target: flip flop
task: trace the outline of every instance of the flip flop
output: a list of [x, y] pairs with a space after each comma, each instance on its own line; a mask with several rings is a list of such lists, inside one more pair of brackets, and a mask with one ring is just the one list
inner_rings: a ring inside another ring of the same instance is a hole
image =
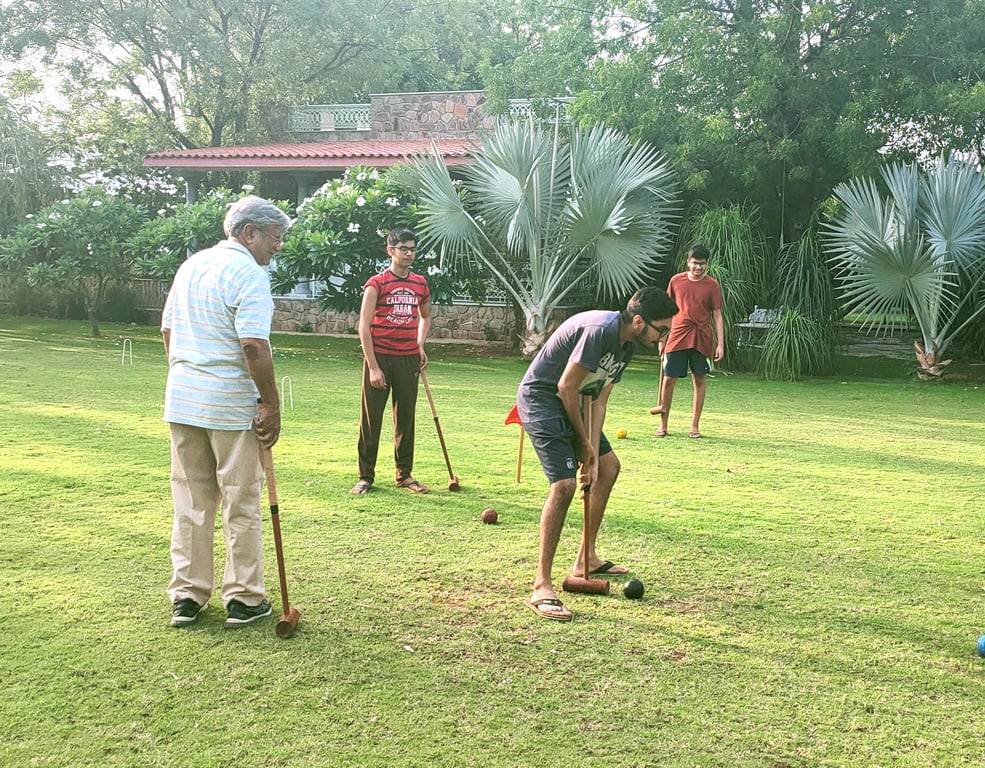
[[355, 495], [363, 495], [368, 493], [372, 484], [364, 480], [359, 480], [348, 493]]
[[602, 574], [617, 575], [629, 574], [629, 569], [625, 567], [616, 565], [616, 564], [610, 561], [606, 561], [596, 568], [590, 571], [590, 575], [598, 575]]
[[429, 488], [413, 478], [409, 478], [396, 484], [398, 487], [406, 489], [410, 492], [424, 494], [429, 493]]
[[693, 431], [688, 434], [689, 438], [694, 439], [701, 439], [702, 437], [701, 433], [696, 431]]
[[667, 431], [662, 429], [659, 429], [654, 432], [654, 437], [661, 438], [663, 438], [667, 436]]
[[[556, 621], [572, 621], [573, 615], [570, 610], [565, 607], [560, 599], [556, 598], [540, 598], [538, 599], [529, 599], [524, 601], [525, 605], [535, 612], [539, 617]], [[540, 607], [545, 605], [563, 609], [566, 613], [553, 612], [544, 610]]]

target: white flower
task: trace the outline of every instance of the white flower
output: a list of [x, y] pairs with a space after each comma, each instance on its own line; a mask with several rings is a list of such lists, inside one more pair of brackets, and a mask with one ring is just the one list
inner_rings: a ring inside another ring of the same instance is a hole
[[366, 180], [368, 174], [364, 172], [360, 172], [356, 177], [357, 182], [358, 181], [362, 181]]
[[358, 233], [360, 230], [360, 225], [357, 223], [349, 223], [348, 226], [347, 231], [351, 233]]
[[431, 276], [439, 275], [443, 272], [437, 265], [433, 265], [428, 268], [428, 274]]
[[253, 192], [255, 188], [254, 185], [249, 184], [245, 184], [241, 186], [242, 191], [249, 192]]
[[374, 169], [370, 174], [369, 178], [374, 181], [378, 180], [379, 179], [379, 175], [378, 171]]
[[399, 207], [401, 202], [395, 197], [391, 196], [386, 199], [386, 204], [392, 207]]
[[166, 210], [162, 208], [157, 210], [157, 215], [162, 217], [166, 215]]
[[99, 207], [103, 205], [103, 202], [100, 200], [96, 200], [92, 202], [93, 207]]
[[382, 238], [386, 237], [387, 233], [383, 230], [378, 228], [376, 231], [377, 236], [381, 238]]
[[31, 219], [35, 216], [32, 214], [26, 214], [25, 218], [27, 219]]
[[355, 202], [358, 207], [362, 207], [366, 204], [366, 200], [364, 196], [361, 196], [357, 197]]

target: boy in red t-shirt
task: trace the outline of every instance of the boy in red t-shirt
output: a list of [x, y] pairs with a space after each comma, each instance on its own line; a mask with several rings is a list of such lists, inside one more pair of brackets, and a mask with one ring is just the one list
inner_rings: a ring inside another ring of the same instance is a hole
[[707, 376], [711, 371], [709, 359], [719, 362], [724, 356], [724, 325], [722, 313], [722, 296], [719, 283], [707, 273], [709, 251], [704, 245], [694, 245], [687, 254], [687, 271], [674, 275], [669, 281], [667, 292], [681, 310], [674, 317], [669, 337], [662, 346], [662, 372], [658, 403], [649, 413], [661, 416], [661, 424], [654, 436], [663, 438], [667, 435], [668, 418], [677, 380], [686, 376], [690, 368], [693, 384], [693, 406], [689, 438], [701, 438], [699, 424], [706, 394]]
[[392, 391], [393, 403], [396, 485], [416, 493], [427, 493], [429, 488], [412, 477], [414, 453], [415, 417], [420, 371], [428, 364], [423, 344], [430, 331], [431, 317], [429, 287], [424, 277], [411, 271], [416, 255], [416, 234], [409, 229], [393, 229], [387, 237], [387, 252], [391, 260], [390, 268], [366, 281], [360, 313], [358, 331], [364, 355], [361, 419], [358, 446], [358, 481], [349, 493], [364, 494], [373, 486], [384, 412]]

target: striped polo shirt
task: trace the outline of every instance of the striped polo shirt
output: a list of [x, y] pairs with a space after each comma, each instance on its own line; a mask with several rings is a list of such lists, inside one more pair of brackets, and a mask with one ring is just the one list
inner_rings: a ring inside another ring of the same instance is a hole
[[164, 421], [220, 430], [248, 430], [256, 416], [258, 391], [248, 371], [240, 342], [241, 338], [269, 339], [273, 305], [268, 275], [245, 247], [235, 241], [225, 240], [190, 257], [178, 269], [162, 315], [162, 330], [170, 330], [169, 367], [164, 408]]
[[420, 316], [419, 307], [430, 301], [428, 282], [423, 276], [410, 271], [407, 277], [399, 277], [388, 269], [368, 279], [363, 289], [373, 287], [378, 291], [377, 302], [371, 326], [374, 351], [378, 354], [397, 355], [413, 355], [419, 352], [417, 337]]

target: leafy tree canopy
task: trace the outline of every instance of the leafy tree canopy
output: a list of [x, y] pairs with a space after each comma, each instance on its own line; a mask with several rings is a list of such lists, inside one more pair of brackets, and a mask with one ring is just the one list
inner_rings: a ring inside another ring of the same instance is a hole
[[9, 231], [16, 222], [20, 221], [27, 215], [55, 199], [60, 189], [61, 174], [45, 162], [49, 149], [49, 142], [46, 137], [22, 119], [9, 102], [0, 97], [0, 236]]
[[284, 132], [288, 107], [302, 103], [363, 100], [372, 92], [478, 87], [477, 68], [488, 38], [502, 34], [478, 0], [438, 0], [424, 5], [407, 0], [344, 0], [329, 4], [315, 0], [227, 0], [211, 3], [176, 3], [169, 0], [121, 0], [115, 3], [79, 3], [74, 0], [11, 0], [0, 7], [0, 27], [5, 29], [0, 55], [26, 71], [40, 65], [62, 76], [63, 107], [53, 106], [62, 125], [73, 136], [79, 115], [124, 139], [138, 135], [137, 152], [146, 146], [186, 148], [256, 142]]
[[771, 233], [793, 241], [809, 225], [814, 208], [847, 175], [875, 173], [881, 160], [880, 148], [903, 148], [906, 139], [936, 131], [936, 142], [962, 151], [981, 143], [980, 78], [985, 72], [985, 48], [982, 44], [982, 4], [950, 0], [931, 0], [918, 4], [901, 0], [863, 1], [820, 0], [792, 3], [785, 0], [642, 0], [626, 5], [623, 17], [610, 17], [610, 33], [592, 69], [593, 87], [579, 95], [578, 111], [589, 119], [599, 119], [655, 144], [666, 153], [692, 194], [714, 204], [747, 200], [761, 208]]

